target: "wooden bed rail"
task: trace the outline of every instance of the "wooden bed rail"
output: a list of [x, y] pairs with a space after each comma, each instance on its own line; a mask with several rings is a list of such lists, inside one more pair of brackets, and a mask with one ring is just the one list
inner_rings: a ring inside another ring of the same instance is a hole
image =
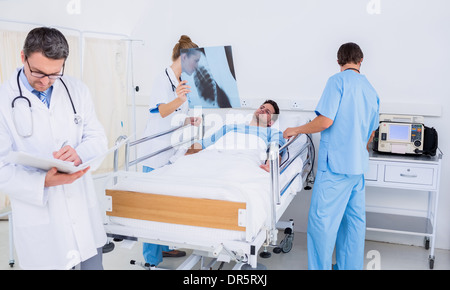
[[112, 201], [112, 211], [107, 212], [108, 216], [119, 217], [151, 221], [194, 226], [221, 229], [240, 231], [246, 231], [245, 223], [246, 207], [246, 203], [207, 199], [182, 197], [117, 190], [106, 190], [106, 195], [111, 197]]

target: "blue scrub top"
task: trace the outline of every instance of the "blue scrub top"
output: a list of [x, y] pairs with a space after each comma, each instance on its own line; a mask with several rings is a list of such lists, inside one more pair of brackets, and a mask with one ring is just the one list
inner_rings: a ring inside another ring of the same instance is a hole
[[315, 111], [317, 115], [322, 115], [334, 121], [328, 129], [322, 131], [319, 152], [318, 169], [323, 171], [329, 168], [332, 172], [342, 174], [362, 174], [368, 169], [368, 157], [367, 144], [372, 132], [378, 128], [379, 124], [379, 98], [375, 90], [364, 75], [361, 75], [352, 70], [346, 70], [330, 77]]

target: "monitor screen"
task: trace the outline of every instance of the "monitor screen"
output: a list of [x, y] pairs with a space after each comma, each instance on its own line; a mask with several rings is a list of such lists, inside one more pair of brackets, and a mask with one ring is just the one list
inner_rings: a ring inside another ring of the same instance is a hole
[[389, 127], [389, 134], [388, 139], [390, 140], [409, 141], [409, 136], [410, 126], [408, 125], [398, 125], [390, 124]]

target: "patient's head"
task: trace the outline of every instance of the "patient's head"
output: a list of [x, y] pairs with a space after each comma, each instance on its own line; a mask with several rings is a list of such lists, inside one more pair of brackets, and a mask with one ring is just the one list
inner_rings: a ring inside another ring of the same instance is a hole
[[276, 102], [272, 100], [266, 100], [255, 112], [253, 117], [256, 122], [257, 122], [258, 126], [268, 127], [272, 126], [277, 119], [279, 114], [280, 113], [279, 108]]

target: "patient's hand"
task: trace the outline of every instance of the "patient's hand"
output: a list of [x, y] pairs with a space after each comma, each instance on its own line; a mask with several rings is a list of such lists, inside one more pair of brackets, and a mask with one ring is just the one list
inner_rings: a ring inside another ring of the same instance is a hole
[[266, 171], [269, 172], [270, 172], [270, 165], [267, 161], [265, 164], [260, 165], [260, 169], [261, 168]]
[[199, 143], [196, 143], [192, 144], [190, 148], [189, 148], [185, 154], [186, 155], [190, 155], [195, 154], [201, 151], [202, 151], [202, 145]]
[[201, 123], [202, 122], [202, 118], [200, 117], [189, 117], [185, 119], [185, 123], [184, 123], [185, 125], [190, 124], [193, 126], [194, 126], [198, 127]]

